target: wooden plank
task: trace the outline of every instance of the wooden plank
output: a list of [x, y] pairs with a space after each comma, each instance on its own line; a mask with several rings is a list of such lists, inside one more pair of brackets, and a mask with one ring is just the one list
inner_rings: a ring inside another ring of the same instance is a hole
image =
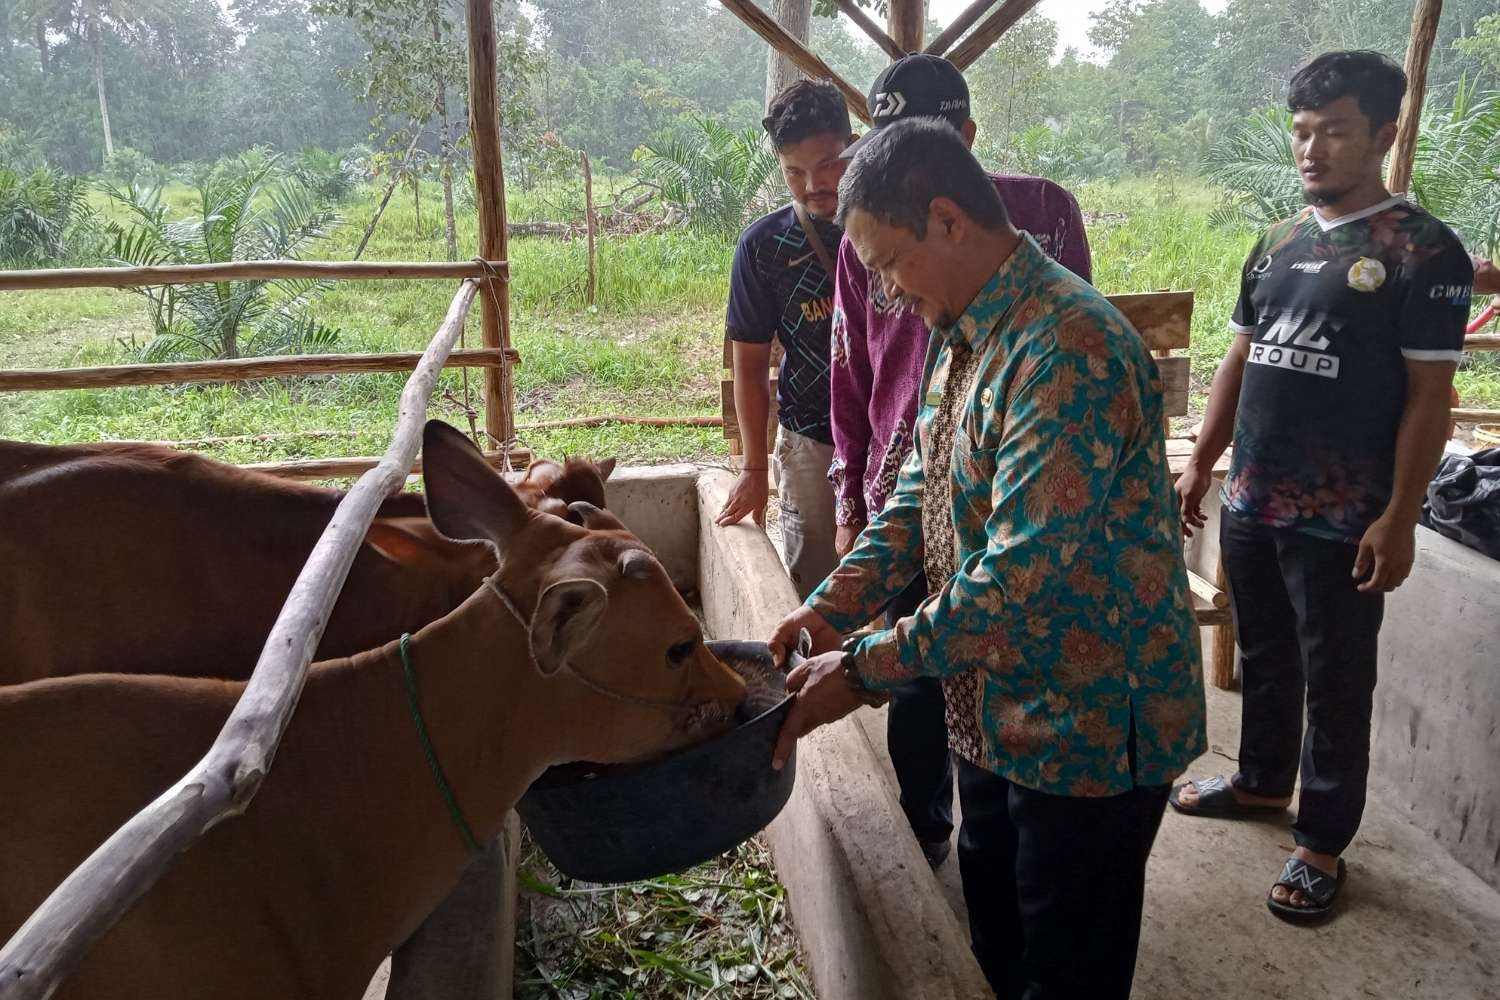
[[328, 262], [289, 260], [240, 261], [227, 263], [137, 267], [76, 268], [0, 271], [0, 291], [31, 289], [87, 288], [99, 287], [122, 288], [261, 279], [391, 280], [398, 279], [467, 279], [479, 277], [493, 270], [502, 282], [508, 281], [508, 265], [502, 254], [487, 258], [487, 262]]
[[1422, 110], [1425, 96], [1428, 65], [1437, 34], [1443, 0], [1417, 0], [1414, 9], [1412, 27], [1405, 62], [1405, 71], [1408, 83], [1399, 118], [1395, 143], [1392, 149], [1387, 176], [1387, 189], [1393, 193], [1405, 193], [1409, 191]]
[[976, 0], [962, 11], [947, 28], [936, 37], [924, 50], [929, 54], [943, 56], [954, 43], [981, 17], [995, 4], [998, 0]]
[[1229, 607], [1229, 599], [1227, 594], [1221, 589], [1191, 570], [1188, 573], [1190, 589], [1195, 596], [1218, 609], [1223, 609]]
[[[348, 373], [365, 373], [414, 371], [423, 355], [414, 353], [279, 356], [216, 361], [107, 366], [50, 370], [25, 369], [0, 371], [0, 392], [81, 389], [101, 389], [148, 385], [246, 381], [263, 378]], [[507, 359], [514, 364], [520, 359], [516, 352], [491, 349], [453, 350], [444, 367], [498, 367]]]
[[1476, 334], [1466, 337], [1463, 346], [1464, 350], [1473, 351], [1487, 351], [1500, 350], [1500, 334]]
[[1004, 4], [987, 18], [966, 38], [954, 48], [948, 57], [961, 71], [965, 70], [1022, 17], [1034, 8], [1041, 0], [1005, 0]]
[[[868, 125], [870, 121], [865, 95], [851, 85], [815, 54], [790, 34], [773, 18], [750, 0], [721, 0], [723, 6], [759, 35], [770, 45], [813, 79], [825, 79], [833, 83], [843, 94], [852, 114]], [[469, 0], [471, 7], [480, 0]]]
[[1217, 608], [1197, 595], [1192, 593], [1191, 600], [1196, 622], [1201, 627], [1223, 626], [1232, 623], [1231, 612], [1226, 608]]
[[1450, 419], [1455, 421], [1481, 423], [1500, 422], [1500, 409], [1469, 408], [1457, 407], [1451, 410]]
[[[315, 480], [345, 478], [361, 475], [379, 464], [380, 458], [373, 456], [357, 456], [325, 459], [314, 459], [246, 464], [243, 468], [291, 479], [304, 480]], [[522, 468], [530, 462], [530, 453], [524, 449], [511, 449], [510, 464], [513, 469]], [[484, 458], [495, 468], [504, 468], [506, 456], [502, 450], [484, 451]], [[408, 469], [406, 476], [420, 475], [422, 467], [418, 459]]]
[[898, 60], [907, 54], [891, 37], [852, 0], [833, 0], [836, 6], [880, 48], [893, 60]]
[[241, 697], [208, 753], [189, 773], [115, 832], [57, 887], [0, 951], [0, 980], [7, 1000], [46, 1000], [97, 942], [202, 834], [217, 823], [245, 811], [271, 767], [277, 747], [298, 702], [316, 646], [356, 554], [381, 502], [400, 487], [419, 450], [426, 411], [447, 354], [458, 340], [478, 285], [466, 280], [401, 395], [400, 415], [391, 443], [375, 470], [361, 478], [340, 503], [293, 585]]
[[[1181, 475], [1186, 469], [1195, 445], [1194, 441], [1184, 438], [1175, 438], [1169, 437], [1166, 442], [1166, 454], [1170, 473], [1174, 478]], [[1212, 470], [1212, 475], [1221, 478], [1228, 473], [1232, 457], [1232, 449], [1226, 449], [1225, 453], [1219, 457]]]
[[1188, 349], [1191, 345], [1191, 324], [1195, 294], [1189, 290], [1122, 294], [1107, 296], [1108, 300], [1122, 313], [1152, 350]]
[[1163, 412], [1165, 416], [1185, 416], [1188, 412], [1188, 395], [1190, 371], [1190, 359], [1186, 356], [1171, 357], [1154, 359], [1161, 379], [1163, 398]]
[[926, 0], [888, 0], [887, 15], [887, 24], [889, 33], [903, 56], [909, 52], [920, 52], [922, 48], [926, 7]]
[[[504, 181], [500, 141], [494, 15], [492, 0], [466, 0], [466, 16], [469, 35], [468, 56], [470, 118], [470, 138], [473, 154], [480, 254], [484, 259], [507, 259], [507, 240]], [[507, 448], [513, 436], [514, 391], [512, 375], [508, 368], [491, 368], [484, 373], [485, 431], [492, 443]], [[505, 349], [510, 347], [508, 282], [488, 281], [482, 295], [482, 331], [483, 347]]]

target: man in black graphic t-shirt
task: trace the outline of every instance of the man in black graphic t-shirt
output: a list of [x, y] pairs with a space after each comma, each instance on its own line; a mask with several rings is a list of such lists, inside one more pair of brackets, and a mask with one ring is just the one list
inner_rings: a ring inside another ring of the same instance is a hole
[[1295, 853], [1286, 860], [1266, 902], [1277, 916], [1304, 922], [1327, 916], [1344, 879], [1342, 855], [1358, 828], [1364, 806], [1382, 594], [1400, 585], [1412, 568], [1420, 504], [1447, 437], [1450, 386], [1461, 351], [1473, 280], [1472, 264], [1457, 238], [1440, 221], [1385, 189], [1379, 169], [1393, 139], [1406, 80], [1401, 70], [1377, 52], [1339, 52], [1318, 57], [1293, 78], [1288, 99], [1293, 117], [1292, 146], [1310, 208], [1270, 228], [1247, 258], [1234, 317], [1235, 342], [1213, 381], [1205, 421], [1189, 467], [1177, 483], [1187, 532], [1205, 523], [1200, 507], [1212, 467], [1233, 436], [1234, 454], [1224, 491], [1221, 544], [1243, 670], [1242, 733], [1238, 774], [1193, 781], [1174, 790], [1171, 804], [1186, 814], [1225, 816], [1285, 809], [1301, 769]]
[[752, 223], [739, 238], [732, 267], [725, 332], [732, 343], [736, 411], [744, 453], [741, 472], [716, 524], [733, 524], [748, 516], [763, 525], [768, 493], [769, 462], [766, 452], [771, 344], [778, 339], [784, 351], [778, 379], [778, 428], [775, 451], [784, 559], [800, 596], [806, 597], [836, 565], [833, 489], [827, 478], [833, 447], [830, 414], [830, 341], [833, 289], [831, 254], [837, 251], [843, 232], [831, 221], [837, 209], [837, 187], [848, 161], [838, 156], [854, 139], [844, 98], [832, 84], [800, 80], [774, 97], [764, 122], [794, 202]]

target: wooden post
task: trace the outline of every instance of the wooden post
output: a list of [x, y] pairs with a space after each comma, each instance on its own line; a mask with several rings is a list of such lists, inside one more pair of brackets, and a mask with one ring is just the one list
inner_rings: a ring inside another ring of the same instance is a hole
[[842, 92], [852, 114], [868, 125], [871, 121], [864, 92], [853, 87], [819, 57], [794, 38], [752, 0], [721, 0], [723, 6], [759, 35], [765, 41], [792, 61], [811, 78], [829, 80]]
[[925, 0], [888, 0], [888, 32], [903, 54], [922, 51], [926, 5]]
[[1425, 96], [1427, 70], [1436, 36], [1442, 8], [1442, 0], [1418, 0], [1415, 6], [1412, 29], [1405, 61], [1405, 71], [1408, 81], [1408, 87], [1402, 107], [1387, 176], [1387, 188], [1394, 194], [1407, 193], [1410, 186], [1417, 139]]
[[[507, 242], [505, 198], [496, 77], [496, 37], [491, 0], [465, 0], [469, 39], [470, 126], [474, 163], [480, 254], [486, 260], [507, 259]], [[487, 370], [484, 379], [485, 429], [492, 442], [502, 448], [509, 448], [513, 435], [513, 376], [509, 366]], [[483, 347], [509, 349], [510, 345], [508, 283], [491, 279], [481, 290]]]
[[1003, 4], [988, 17], [966, 38], [949, 53], [948, 57], [961, 71], [966, 69], [986, 51], [1011, 27], [1038, 4], [1041, 0], [1006, 0]]
[[587, 242], [586, 304], [593, 307], [596, 300], [597, 274], [596, 254], [597, 222], [592, 195], [592, 186], [590, 164], [586, 152], [580, 151], [580, 158], [584, 184]]
[[[1235, 686], [1234, 671], [1236, 646], [1233, 624], [1222, 624], [1214, 627], [1212, 633], [1211, 671], [1210, 682], [1217, 688], [1223, 690], [1233, 690]], [[1221, 556], [1216, 569], [1216, 587], [1221, 592], [1228, 594], [1228, 583]]]
[[88, 951], [207, 829], [246, 810], [265, 778], [303, 689], [312, 656], [367, 530], [383, 500], [402, 486], [420, 447], [425, 414], [447, 354], [457, 342], [477, 285], [465, 281], [401, 395], [398, 425], [377, 469], [365, 474], [340, 503], [295, 580], [242, 695], [206, 756], [186, 775], [117, 830], [61, 883], [0, 950], [0, 994], [8, 1000], [45, 1000], [84, 959]]

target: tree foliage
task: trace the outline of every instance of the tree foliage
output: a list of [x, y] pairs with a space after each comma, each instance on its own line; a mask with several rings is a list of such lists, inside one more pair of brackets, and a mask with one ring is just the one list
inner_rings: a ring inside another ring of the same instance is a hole
[[[110, 255], [117, 264], [136, 266], [201, 264], [260, 259], [297, 259], [315, 242], [324, 238], [339, 219], [299, 179], [281, 175], [277, 157], [248, 162], [244, 171], [218, 171], [198, 186], [198, 210], [188, 218], [170, 222], [159, 188], [111, 187], [109, 193], [128, 220], [109, 224]], [[337, 340], [337, 331], [316, 321], [309, 313], [309, 298], [330, 284], [322, 281], [257, 279], [131, 289], [146, 298], [155, 336], [137, 348], [143, 361], [231, 358], [325, 348]]]
[[738, 232], [747, 222], [771, 209], [774, 199], [769, 186], [779, 166], [756, 126], [735, 132], [708, 118], [699, 119], [693, 129], [660, 134], [639, 149], [636, 157], [642, 175], [660, 188], [663, 200], [681, 212], [691, 227], [697, 231], [730, 234]]

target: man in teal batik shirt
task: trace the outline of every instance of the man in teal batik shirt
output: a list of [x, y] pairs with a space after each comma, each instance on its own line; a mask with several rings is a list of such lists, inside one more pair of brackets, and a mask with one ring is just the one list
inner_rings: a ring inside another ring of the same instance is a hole
[[[840, 219], [862, 262], [881, 278], [888, 297], [920, 313], [933, 329], [914, 447], [889, 501], [834, 572], [777, 630], [772, 642], [783, 649], [801, 627], [813, 633], [817, 655], [788, 676], [797, 697], [776, 751], [779, 763], [799, 736], [918, 676], [942, 677], [950, 744], [958, 759], [962, 821], [958, 850], [975, 954], [999, 997], [1127, 997], [1133, 976], [1147, 861], [1172, 780], [1206, 747], [1200, 659], [1163, 439], [1160, 379], [1142, 340], [1102, 296], [1013, 229], [991, 182], [950, 125], [931, 119], [899, 122], [864, 140], [840, 186]], [[922, 569], [932, 591], [912, 615], [841, 650], [842, 637], [868, 621]]]

